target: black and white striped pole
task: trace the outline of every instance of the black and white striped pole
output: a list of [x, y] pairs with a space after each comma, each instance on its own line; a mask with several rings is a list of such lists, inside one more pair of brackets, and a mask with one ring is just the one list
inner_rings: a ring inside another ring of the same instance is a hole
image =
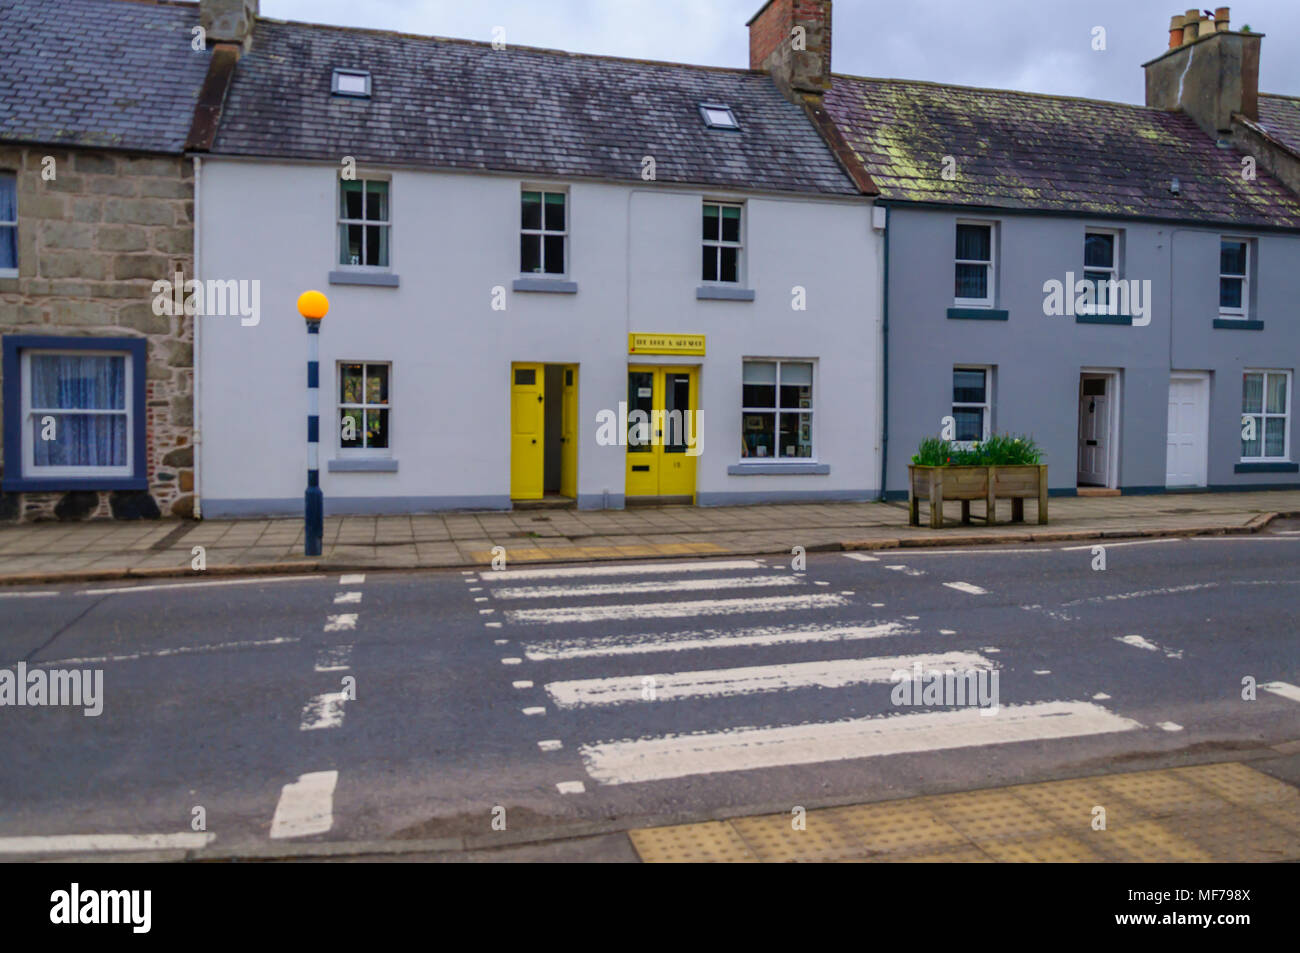
[[323, 494], [319, 484], [319, 436], [320, 432], [319, 373], [319, 333], [321, 321], [329, 310], [329, 302], [325, 294], [312, 290], [300, 295], [297, 302], [300, 313], [306, 321], [308, 337], [307, 381], [308, 389], [308, 423], [307, 484], [305, 495], [305, 556], [318, 556], [322, 554], [323, 532]]

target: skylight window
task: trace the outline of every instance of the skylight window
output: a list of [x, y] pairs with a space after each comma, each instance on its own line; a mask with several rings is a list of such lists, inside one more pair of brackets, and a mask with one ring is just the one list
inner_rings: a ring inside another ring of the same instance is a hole
[[707, 127], [712, 128], [730, 130], [739, 130], [739, 125], [730, 107], [724, 104], [710, 103], [701, 103], [699, 107], [700, 113]]
[[369, 71], [344, 69], [335, 69], [333, 72], [331, 92], [336, 95], [360, 98], [369, 98], [371, 94], [371, 77]]

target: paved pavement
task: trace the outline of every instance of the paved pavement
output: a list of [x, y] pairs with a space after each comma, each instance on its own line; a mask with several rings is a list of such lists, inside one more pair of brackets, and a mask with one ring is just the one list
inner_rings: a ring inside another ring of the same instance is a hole
[[[323, 559], [304, 558], [301, 520], [281, 520], [36, 523], [0, 527], [0, 583], [65, 579], [85, 579], [192, 574], [199, 561], [209, 573], [458, 567], [487, 564], [500, 546], [510, 563], [788, 553], [797, 544], [808, 550], [903, 547], [1135, 535], [1252, 532], [1267, 522], [1273, 513], [1300, 513], [1299, 490], [1246, 493], [1186, 493], [1120, 497], [1052, 499], [1050, 525], [1038, 526], [1032, 503], [1026, 507], [1027, 523], [957, 526], [936, 530], [908, 527], [905, 503], [790, 504], [737, 507], [635, 507], [622, 511], [523, 510], [512, 512], [329, 518], [326, 522]], [[958, 521], [960, 503], [946, 506], [946, 519]], [[1008, 520], [1010, 507], [1004, 501], [999, 519]]]
[[[1088, 543], [809, 554], [805, 566], [787, 558], [739, 557], [398, 573], [348, 573], [104, 585], [12, 587], [0, 593], [0, 669], [102, 670], [103, 714], [88, 718], [76, 707], [0, 707], [0, 853], [15, 857], [102, 854], [130, 848], [217, 857], [332, 855], [484, 859], [464, 851], [496, 848], [498, 860], [552, 856], [636, 860], [627, 830], [810, 812], [1000, 787], [1227, 761], [1242, 763], [1295, 785], [1297, 778], [1273, 767], [1300, 739], [1300, 664], [1293, 623], [1300, 572], [1300, 525], [1281, 521], [1258, 535]], [[899, 700], [893, 672], [975, 672], [998, 691], [996, 716], [942, 697]], [[1105, 782], [1121, 809], [1138, 801], [1152, 816], [1115, 819], [1165, 825], [1220, 796], [1199, 781], [1135, 794]], [[1251, 802], [1252, 839], [1300, 859], [1300, 831], [1289, 806], [1269, 814]], [[1004, 814], [1019, 794], [987, 814], [1008, 836], [1044, 833]], [[1172, 851], [1164, 834], [1144, 827], [1154, 857]], [[923, 808], [959, 831], [946, 807]]]

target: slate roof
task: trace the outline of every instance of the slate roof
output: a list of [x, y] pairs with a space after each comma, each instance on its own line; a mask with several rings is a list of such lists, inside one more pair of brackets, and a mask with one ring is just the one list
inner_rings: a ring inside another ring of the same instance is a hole
[[[331, 160], [350, 154], [361, 162], [526, 173], [531, 175], [641, 181], [643, 156], [655, 157], [657, 182], [853, 196], [860, 193], [802, 110], [783, 97], [768, 76], [757, 72], [656, 63], [510, 46], [498, 51], [485, 44], [360, 29], [259, 19], [250, 52], [240, 60], [226, 100], [212, 154]], [[373, 74], [370, 100], [331, 96], [330, 83], [334, 68], [364, 68]], [[702, 101], [730, 105], [742, 129], [738, 132], [707, 129], [697, 110]]]
[[191, 50], [192, 28], [198, 24], [197, 6], [122, 0], [0, 0], [0, 141], [109, 147], [168, 153], [182, 153], [200, 87], [208, 68], [209, 52]]
[[[1300, 200], [1261, 168], [1255, 181], [1242, 179], [1240, 153], [1220, 148], [1185, 114], [1133, 105], [1020, 92], [952, 86], [918, 81], [861, 78], [836, 75], [825, 99], [826, 109], [881, 191], [881, 199], [1105, 216], [1137, 217], [1261, 226], [1300, 227]], [[957, 180], [943, 180], [944, 156], [956, 159]], [[1169, 183], [1177, 176], [1182, 194], [1172, 196]]]
[[1300, 156], [1300, 98], [1269, 94], [1260, 94], [1258, 103], [1259, 125], [1274, 138], [1295, 154]]

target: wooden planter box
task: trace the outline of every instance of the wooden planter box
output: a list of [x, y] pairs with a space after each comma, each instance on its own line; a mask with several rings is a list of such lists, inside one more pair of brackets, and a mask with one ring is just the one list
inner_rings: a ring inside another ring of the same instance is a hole
[[929, 501], [930, 528], [940, 528], [944, 525], [943, 504], [945, 500], [961, 500], [962, 524], [970, 524], [970, 500], [985, 501], [985, 521], [988, 526], [996, 523], [996, 499], [1012, 499], [1012, 522], [1024, 521], [1024, 499], [1036, 498], [1038, 502], [1038, 524], [1048, 523], [1048, 494], [1047, 465], [985, 466], [926, 466], [909, 464], [909, 525], [920, 525], [920, 502]]

